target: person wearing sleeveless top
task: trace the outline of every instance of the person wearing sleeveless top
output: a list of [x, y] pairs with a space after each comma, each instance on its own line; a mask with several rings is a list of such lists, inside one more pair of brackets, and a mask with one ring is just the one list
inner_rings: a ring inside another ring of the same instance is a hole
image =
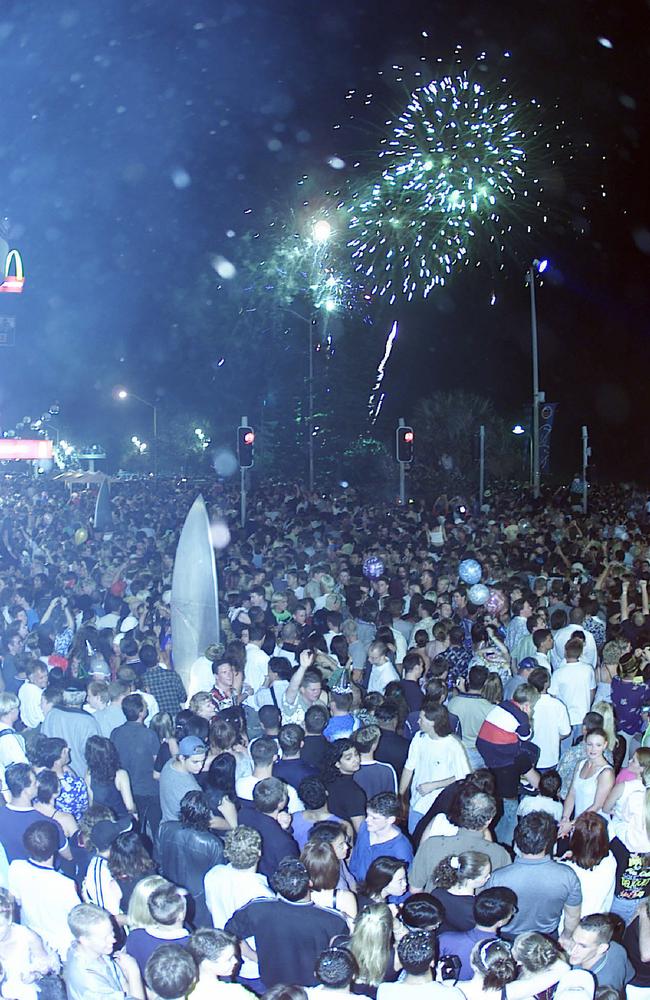
[[565, 801], [559, 831], [561, 837], [569, 834], [576, 819], [584, 812], [600, 812], [614, 784], [614, 770], [607, 761], [604, 756], [608, 743], [606, 733], [601, 729], [595, 729], [587, 735], [585, 742], [587, 753], [586, 760], [576, 768], [570, 789]]
[[111, 740], [100, 736], [91, 736], [87, 742], [85, 752], [88, 768], [88, 776], [87, 781], [92, 803], [104, 805], [111, 809], [118, 818], [128, 814], [137, 815], [128, 773], [121, 768], [117, 751]]

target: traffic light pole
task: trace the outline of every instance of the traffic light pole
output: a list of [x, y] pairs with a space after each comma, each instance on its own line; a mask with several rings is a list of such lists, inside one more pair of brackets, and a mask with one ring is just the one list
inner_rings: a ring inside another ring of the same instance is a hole
[[[405, 462], [399, 462], [399, 480], [400, 498], [400, 502], [403, 506], [405, 503]], [[405, 419], [401, 416], [399, 419], [399, 427], [405, 427]]]
[[[244, 528], [246, 520], [246, 470], [244, 467], [240, 467], [240, 524], [242, 529]], [[243, 427], [247, 426], [248, 422], [247, 416], [245, 414], [241, 419], [241, 426]]]

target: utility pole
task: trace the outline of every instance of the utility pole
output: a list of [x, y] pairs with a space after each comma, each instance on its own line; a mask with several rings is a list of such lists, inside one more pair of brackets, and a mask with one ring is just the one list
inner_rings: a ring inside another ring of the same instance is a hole
[[[242, 529], [244, 528], [246, 520], [246, 468], [240, 465], [240, 524]], [[243, 415], [241, 419], [241, 426], [245, 428], [248, 424], [247, 415]]]
[[479, 511], [482, 506], [483, 502], [485, 487], [485, 426], [480, 424], [479, 433]]
[[583, 425], [581, 430], [582, 440], [582, 471], [583, 491], [582, 506], [583, 512], [586, 516], [588, 509], [588, 461], [591, 454], [591, 449], [589, 445], [588, 432], [587, 426]]

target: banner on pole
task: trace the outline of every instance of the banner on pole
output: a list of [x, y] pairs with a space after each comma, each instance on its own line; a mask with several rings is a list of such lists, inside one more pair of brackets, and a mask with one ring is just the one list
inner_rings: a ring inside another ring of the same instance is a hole
[[548, 473], [550, 470], [550, 459], [551, 437], [557, 403], [545, 403], [540, 406], [539, 449], [539, 464], [541, 473]]

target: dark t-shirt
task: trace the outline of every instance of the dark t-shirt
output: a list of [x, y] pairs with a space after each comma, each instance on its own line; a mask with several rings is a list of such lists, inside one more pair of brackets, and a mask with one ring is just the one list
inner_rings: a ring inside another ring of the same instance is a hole
[[189, 940], [189, 934], [184, 931], [180, 932], [178, 937], [160, 938], [154, 936], [142, 928], [137, 928], [129, 933], [126, 940], [125, 951], [135, 959], [143, 976], [147, 961], [151, 955], [159, 946], [167, 944], [174, 944], [186, 947]]
[[366, 808], [366, 796], [364, 791], [354, 780], [353, 776], [341, 775], [328, 787], [328, 808], [336, 815], [348, 820], [354, 817], [364, 817]]
[[27, 810], [15, 810], [8, 806], [0, 809], [0, 841], [5, 849], [9, 862], [18, 859], [28, 859], [28, 854], [23, 843], [23, 833], [34, 823], [46, 820], [56, 827], [59, 838], [59, 852], [66, 846], [67, 840], [62, 828], [58, 822], [33, 809]]
[[648, 856], [641, 853], [631, 852], [617, 836], [610, 842], [610, 849], [616, 860], [617, 866], [616, 875], [615, 894], [621, 898], [640, 901], [650, 895], [650, 860]]
[[122, 767], [128, 772], [133, 794], [144, 796], [158, 796], [158, 783], [153, 777], [154, 761], [159, 753], [160, 745], [158, 738], [154, 732], [141, 723], [127, 722], [113, 730], [110, 737], [117, 749]]
[[473, 914], [474, 895], [457, 895], [450, 893], [447, 889], [433, 888], [430, 893], [441, 903], [445, 911], [445, 917], [440, 928], [441, 932], [448, 931], [467, 931], [476, 925]]
[[304, 743], [301, 752], [301, 760], [312, 767], [320, 768], [324, 762], [329, 744], [325, 737], [321, 735], [306, 735]]
[[409, 749], [409, 744], [407, 740], [395, 733], [387, 730], [383, 730], [381, 735], [379, 743], [375, 753], [375, 760], [391, 763], [397, 774], [399, 780], [405, 765]]
[[317, 770], [300, 759], [283, 759], [276, 762], [273, 766], [272, 772], [273, 776], [285, 782], [293, 787], [297, 790], [301, 781], [307, 777], [312, 777], [317, 775]]
[[641, 959], [639, 939], [639, 919], [637, 916], [626, 929], [623, 938], [623, 945], [635, 970], [635, 975], [630, 984], [639, 987], [650, 988], [650, 962], [645, 962]]
[[346, 921], [337, 912], [311, 904], [291, 903], [283, 899], [257, 899], [236, 911], [226, 924], [225, 929], [241, 940], [253, 936], [259, 963], [260, 977], [267, 988], [280, 983], [297, 982], [304, 986], [316, 986], [314, 968], [320, 952], [328, 948], [334, 936], [348, 934]]
[[262, 854], [258, 867], [260, 873], [269, 877], [274, 873], [282, 859], [286, 857], [299, 857], [298, 845], [289, 832], [284, 830], [275, 819], [260, 812], [251, 803], [244, 803], [239, 813], [238, 820], [240, 826], [248, 826], [259, 831], [262, 837]]

